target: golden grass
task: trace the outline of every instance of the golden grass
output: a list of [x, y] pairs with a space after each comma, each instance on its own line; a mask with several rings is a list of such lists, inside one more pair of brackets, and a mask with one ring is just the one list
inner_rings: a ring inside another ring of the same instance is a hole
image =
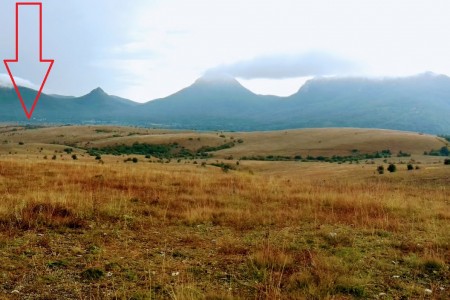
[[[18, 152], [20, 154], [32, 153], [34, 149], [40, 147], [44, 144], [50, 144], [53, 148], [57, 145], [70, 145], [83, 148], [90, 147], [100, 147], [117, 144], [125, 144], [130, 145], [136, 142], [156, 144], [164, 144], [177, 143], [187, 149], [196, 150], [204, 146], [216, 146], [240, 140], [244, 143], [236, 143], [235, 147], [215, 152], [216, 157], [224, 158], [232, 156], [236, 159], [246, 156], [286, 155], [290, 156], [301, 155], [305, 157], [309, 155], [315, 156], [350, 155], [355, 148], [362, 153], [371, 153], [388, 149], [395, 155], [400, 151], [417, 155], [432, 149], [438, 149], [446, 145], [446, 141], [435, 136], [417, 133], [388, 130], [343, 128], [307, 129], [278, 131], [241, 133], [237, 132], [206, 132], [184, 131], [107, 126], [67, 126], [27, 129], [23, 127], [5, 126], [0, 126], [0, 153]], [[17, 145], [21, 142], [27, 142], [22, 146]]]
[[245, 141], [230, 149], [226, 149], [219, 152], [222, 157], [233, 156], [237, 158], [245, 155], [249, 156], [254, 155], [286, 155], [290, 156], [301, 155], [305, 157], [308, 155], [316, 156], [349, 155], [354, 148], [363, 153], [372, 153], [386, 149], [390, 149], [392, 153], [396, 154], [400, 151], [415, 154], [420, 154], [431, 149], [439, 149], [447, 143], [444, 140], [431, 135], [422, 134], [413, 132], [407, 132], [390, 130], [368, 129], [344, 128], [327, 128], [323, 129], [305, 129], [265, 132], [233, 133], [226, 134]]
[[450, 222], [449, 201], [450, 169], [442, 164], [422, 164], [421, 169], [409, 173], [405, 168], [394, 174], [374, 175], [376, 165], [349, 165], [285, 162], [243, 162], [240, 171], [223, 172], [217, 167], [175, 163], [165, 164], [147, 163], [127, 164], [105, 157], [106, 164], [96, 164], [92, 161], [55, 161], [17, 156], [0, 159], [0, 293], [4, 298], [43, 299], [324, 299], [375, 298], [385, 292], [390, 299], [408, 298], [419, 299], [427, 297], [423, 289], [433, 289], [432, 299], [445, 299], [449, 296], [450, 282]]

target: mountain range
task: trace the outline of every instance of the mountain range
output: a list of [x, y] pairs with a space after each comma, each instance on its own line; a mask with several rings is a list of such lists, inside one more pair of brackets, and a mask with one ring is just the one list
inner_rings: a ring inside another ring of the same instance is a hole
[[[167, 97], [143, 103], [137, 103], [127, 99], [109, 95], [99, 87], [83, 97], [72, 97], [42, 94], [31, 121], [26, 118], [13, 88], [0, 87], [0, 122], [39, 123], [50, 124], [109, 124], [205, 130], [253, 131], [298, 128], [335, 127], [350, 127], [392, 129], [439, 134], [450, 134], [450, 77], [429, 73], [424, 73], [415, 76], [396, 78], [317, 78], [309, 80], [294, 94], [288, 97], [258, 95], [245, 88], [234, 78], [224, 75], [204, 76], [191, 85]], [[33, 100], [37, 92], [28, 88], [20, 87], [23, 98]]]

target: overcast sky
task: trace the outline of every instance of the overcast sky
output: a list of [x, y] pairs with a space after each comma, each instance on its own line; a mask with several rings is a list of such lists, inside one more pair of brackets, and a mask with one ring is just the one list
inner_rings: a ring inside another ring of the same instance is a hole
[[[340, 75], [401, 76], [430, 71], [450, 75], [450, 1], [378, 0], [369, 1], [359, 0], [336, 1], [314, 0], [146, 0], [42, 0], [44, 12], [44, 58], [52, 58], [56, 61], [44, 92], [71, 95], [82, 95], [99, 86], [110, 93], [141, 102], [168, 95], [192, 83], [197, 78], [208, 72], [225, 72], [237, 77], [239, 81], [256, 93], [286, 95], [296, 92], [305, 79], [317, 76]], [[0, 5], [0, 59], [14, 58], [14, 21], [15, 1], [1, 0]], [[40, 80], [32, 69], [19, 71], [22, 82], [34, 85]], [[37, 22], [32, 13], [21, 18], [21, 28], [32, 28]], [[0, 67], [0, 82], [4, 82], [6, 71], [2, 63]], [[28, 43], [24, 40], [23, 45], [31, 47]]]

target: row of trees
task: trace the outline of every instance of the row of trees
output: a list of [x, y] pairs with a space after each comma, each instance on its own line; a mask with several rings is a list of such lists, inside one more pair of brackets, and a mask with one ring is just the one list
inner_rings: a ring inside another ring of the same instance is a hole
[[[397, 167], [395, 164], [391, 163], [387, 168], [387, 172], [388, 171], [391, 173], [393, 173], [397, 171]], [[380, 174], [384, 174], [385, 170], [385, 169], [383, 165], [381, 165], [377, 167], [377, 172]], [[408, 164], [407, 166], [407, 170], [410, 171], [414, 170], [415, 169], [419, 169], [419, 166], [414, 167], [412, 164]]]

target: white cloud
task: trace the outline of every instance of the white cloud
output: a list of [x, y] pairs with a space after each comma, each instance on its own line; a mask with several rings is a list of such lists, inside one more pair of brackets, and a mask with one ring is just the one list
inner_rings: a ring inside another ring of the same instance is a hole
[[207, 71], [207, 73], [225, 73], [237, 77], [247, 79], [255, 79], [259, 78], [272, 79], [280, 79], [301, 77], [310, 76], [339, 75], [347, 75], [356, 71], [361, 68], [355, 62], [330, 54], [318, 51], [312, 51], [307, 53], [293, 54], [287, 54], [267, 55], [253, 58], [249, 60], [239, 61], [232, 64], [218, 66]]
[[[38, 91], [39, 87], [30, 81], [19, 77], [14, 77], [14, 80], [18, 86], [30, 88]], [[9, 75], [0, 73], [0, 86], [13, 88], [13, 85]]]
[[[245, 1], [229, 0], [225, 1], [195, 0], [189, 1], [169, 0], [153, 3], [147, 7], [143, 5], [129, 23], [128, 41], [118, 46], [115, 59], [127, 79], [134, 78], [135, 82], [128, 88], [116, 88], [122, 93], [129, 93], [147, 99], [164, 96], [176, 91], [212, 67], [220, 65], [234, 65], [238, 62], [250, 61], [256, 57], [272, 57], [277, 53], [308, 53], [316, 48], [337, 57], [347, 57], [364, 65], [365, 71], [359, 70], [360, 75], [407, 75], [430, 70], [450, 75], [450, 61], [446, 58], [450, 50], [450, 39], [445, 38], [450, 27], [448, 15], [450, 4], [444, 1], [390, 1], [386, 0], [372, 1], [348, 0], [333, 2], [322, 0], [307, 1], [289, 0], [265, 1], [249, 0]], [[278, 95], [292, 92], [292, 85], [273, 80], [271, 86], [277, 86]], [[254, 80], [250, 84], [255, 91], [268, 90], [262, 85], [267, 85], [268, 81]], [[129, 55], [140, 57], [139, 62], [129, 63]], [[299, 76], [311, 75], [324, 72], [308, 72], [295, 74]], [[149, 52], [155, 55], [145, 58], [143, 54]], [[324, 59], [324, 66], [331, 61]], [[254, 78], [237, 73], [243, 77]]]

